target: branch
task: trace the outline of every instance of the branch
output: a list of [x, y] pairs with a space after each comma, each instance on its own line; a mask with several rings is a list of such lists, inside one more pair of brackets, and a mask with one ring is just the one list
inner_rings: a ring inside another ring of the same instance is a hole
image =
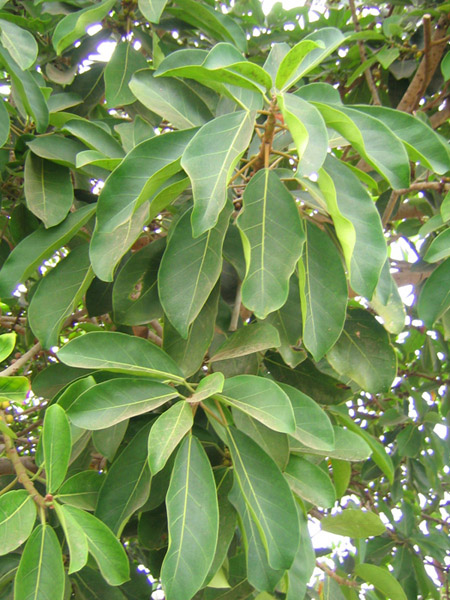
[[430, 122], [433, 129], [437, 128], [444, 123], [450, 118], [450, 104], [447, 97], [445, 101], [445, 105], [443, 109], [433, 114], [430, 118]]
[[41, 349], [41, 345], [38, 341], [31, 349], [25, 353], [18, 359], [8, 367], [1, 372], [0, 371], [0, 376], [9, 376], [14, 374], [31, 359], [38, 353], [39, 353]]
[[343, 585], [354, 588], [358, 588], [360, 586], [356, 582], [340, 576], [334, 571], [324, 564], [316, 560], [316, 566], [324, 572], [331, 578], [335, 580], [339, 585]]

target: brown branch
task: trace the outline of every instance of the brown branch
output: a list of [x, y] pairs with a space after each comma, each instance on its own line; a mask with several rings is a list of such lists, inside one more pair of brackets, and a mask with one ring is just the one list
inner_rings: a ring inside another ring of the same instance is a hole
[[14, 374], [22, 367], [31, 359], [41, 350], [41, 345], [38, 341], [31, 349], [25, 353], [18, 359], [8, 367], [1, 372], [0, 371], [0, 376], [9, 376]]
[[354, 588], [359, 588], [359, 586], [356, 582], [340, 576], [334, 571], [324, 564], [316, 560], [316, 566], [324, 572], [331, 578], [335, 580], [339, 585], [343, 585]]
[[430, 118], [430, 123], [433, 129], [437, 128], [447, 121], [450, 117], [450, 103], [448, 98], [447, 98], [443, 109], [433, 114]]
[[265, 130], [262, 139], [259, 152], [256, 160], [254, 164], [254, 170], [255, 174], [259, 170], [268, 165], [268, 157], [271, 150], [275, 127], [276, 121], [275, 113], [277, 109], [276, 98], [275, 96], [271, 102], [268, 113], [267, 119], [265, 123]]
[[414, 191], [420, 191], [428, 189], [436, 190], [442, 193], [445, 189], [446, 190], [450, 189], [450, 184], [443, 181], [437, 182], [417, 182], [413, 183], [407, 188], [396, 189], [395, 192], [398, 195], [402, 195], [407, 194]]
[[398, 196], [397, 192], [393, 191], [390, 196], [389, 200], [382, 216], [382, 222], [383, 228], [385, 228], [391, 217], [396, 203], [398, 198]]

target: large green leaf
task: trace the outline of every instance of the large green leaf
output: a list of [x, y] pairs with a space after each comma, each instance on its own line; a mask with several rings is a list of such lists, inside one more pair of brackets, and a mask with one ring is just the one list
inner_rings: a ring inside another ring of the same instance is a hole
[[316, 561], [314, 549], [312, 545], [311, 537], [308, 528], [308, 521], [297, 504], [298, 515], [300, 523], [300, 531], [301, 541], [293, 563], [287, 574], [288, 580], [288, 587], [286, 600], [297, 600], [303, 597], [308, 583], [314, 570]]
[[10, 553], [21, 545], [29, 536], [33, 528], [36, 517], [36, 505], [27, 490], [15, 490], [7, 492], [0, 497], [0, 556]]
[[162, 259], [158, 279], [159, 293], [162, 306], [166, 315], [183, 338], [187, 339], [189, 326], [198, 315], [212, 291], [220, 275], [222, 263], [222, 247], [231, 212], [231, 206], [227, 205], [222, 212], [216, 226], [197, 238], [192, 237], [190, 218], [191, 210], [187, 211], [177, 222], [168, 242], [166, 250]]
[[339, 535], [348, 536], [354, 538], [364, 538], [370, 536], [377, 536], [382, 534], [387, 530], [381, 519], [376, 513], [357, 509], [347, 508], [338, 513], [324, 517], [321, 521], [321, 528], [325, 531]]
[[448, 258], [437, 267], [426, 281], [420, 292], [417, 308], [419, 317], [424, 322], [427, 327], [431, 328], [436, 320], [442, 316], [450, 306], [450, 290], [448, 283], [450, 276], [450, 258]]
[[280, 63], [276, 76], [275, 84], [278, 89], [281, 90], [285, 87], [289, 88], [293, 84], [286, 85], [286, 83], [292, 79], [292, 77], [296, 72], [303, 59], [313, 50], [324, 45], [322, 45], [310, 40], [302, 40], [290, 49], [283, 58]]
[[296, 506], [292, 494], [286, 481], [274, 461], [250, 438], [235, 428], [229, 427], [228, 432], [229, 447], [233, 462], [235, 477], [235, 485], [239, 486], [251, 515], [256, 524], [267, 553], [269, 565], [275, 569], [288, 569], [292, 563], [299, 544], [299, 531]]
[[64, 532], [70, 555], [70, 561], [68, 574], [78, 571], [84, 567], [88, 559], [88, 545], [86, 536], [83, 530], [72, 515], [68, 512], [66, 507], [55, 502], [54, 508]]
[[75, 248], [42, 279], [30, 303], [28, 315], [30, 327], [45, 349], [58, 345], [59, 334], [66, 320], [76, 308], [90, 284], [94, 276], [90, 266], [88, 245], [84, 244]]
[[306, 459], [292, 454], [285, 471], [285, 476], [291, 488], [297, 495], [311, 503], [325, 508], [329, 508], [333, 506], [336, 500], [336, 492], [328, 474], [323, 469]]
[[317, 362], [333, 347], [341, 334], [345, 321], [348, 291], [344, 268], [336, 247], [327, 235], [311, 223], [307, 223], [305, 229], [306, 241], [302, 258], [299, 262], [299, 276], [303, 329], [303, 343]]
[[161, 577], [167, 600], [190, 600], [201, 587], [208, 573], [213, 560], [217, 542], [218, 530], [218, 509], [215, 483], [209, 461], [199, 441], [194, 437], [188, 435], [183, 442], [177, 454], [166, 499], [169, 533], [169, 546], [161, 570]]
[[96, 449], [111, 462], [112, 462], [119, 447], [123, 439], [129, 424], [129, 419], [128, 419], [105, 429], [95, 430], [92, 435], [92, 440]]
[[292, 452], [300, 452], [303, 454], [311, 454], [328, 457], [351, 462], [363, 461], [370, 457], [372, 450], [366, 441], [360, 436], [353, 432], [338, 426], [334, 426], [334, 448], [330, 450], [323, 450], [310, 447], [291, 437], [290, 440], [290, 447]]
[[68, 412], [71, 421], [80, 427], [90, 430], [104, 429], [134, 416], [148, 412], [158, 407], [178, 395], [175, 389], [165, 384], [145, 378], [116, 378], [100, 383], [81, 394], [73, 403]]
[[133, 103], [135, 100], [135, 95], [130, 90], [128, 85], [134, 73], [140, 69], [146, 68], [147, 62], [144, 56], [134, 49], [131, 42], [127, 41], [118, 44], [105, 69], [104, 77], [105, 81], [105, 96], [108, 107], [112, 108]]
[[169, 78], [168, 79], [154, 78], [152, 69], [142, 69], [133, 75], [129, 86], [135, 97], [147, 107], [177, 128], [184, 129], [200, 126], [212, 119], [213, 115], [203, 100], [192, 92], [188, 86], [181, 80]]
[[74, 339], [63, 347], [58, 353], [58, 358], [67, 365], [87, 369], [104, 369], [109, 371], [126, 373], [130, 375], [142, 375], [177, 381], [183, 381], [182, 375], [177, 366], [165, 352], [155, 345], [141, 338], [116, 332], [91, 332]]
[[360, 385], [362, 389], [373, 394], [387, 392], [396, 376], [397, 366], [397, 361], [395, 352], [389, 341], [388, 335], [382, 326], [377, 322], [375, 318], [366, 311], [358, 309], [351, 312], [348, 317], [340, 339], [328, 353], [327, 358], [333, 368], [339, 373], [347, 376]]
[[377, 566], [372, 564], [362, 563], [355, 567], [355, 574], [362, 578], [366, 582], [372, 585], [384, 595], [393, 600], [407, 600], [407, 596], [400, 584], [394, 576], [386, 568]]
[[98, 152], [106, 157], [111, 158], [122, 159], [125, 153], [122, 147], [110, 133], [106, 131], [100, 126], [87, 120], [81, 119], [73, 119], [65, 123], [64, 130], [81, 140], [89, 148]]
[[78, 11], [72, 12], [65, 16], [57, 25], [53, 33], [52, 42], [55, 52], [59, 55], [68, 47], [85, 35], [87, 28], [91, 25], [102, 20], [108, 13], [114, 5], [115, 0], [105, 0], [102, 2], [90, 5], [83, 9]]
[[30, 68], [36, 60], [38, 52], [38, 47], [34, 36], [28, 31], [19, 27], [12, 22], [0, 19], [0, 40], [4, 48], [6, 48], [16, 63], [24, 70]]
[[44, 523], [36, 527], [25, 546], [15, 579], [14, 600], [34, 600], [38, 598], [50, 598], [54, 600], [63, 600], [64, 595], [65, 579], [62, 553], [59, 541], [52, 527]]
[[46, 475], [46, 485], [48, 493], [54, 493], [59, 488], [65, 477], [69, 463], [71, 451], [71, 439], [70, 426], [63, 408], [57, 404], [55, 404], [46, 409], [41, 439], [43, 450]]
[[36, 137], [27, 143], [28, 146], [35, 155], [66, 167], [75, 168], [78, 154], [87, 150], [86, 146], [78, 140], [55, 134]]
[[251, 375], [240, 375], [226, 379], [223, 390], [219, 396], [223, 401], [253, 417], [271, 429], [286, 433], [293, 433], [295, 429], [295, 419], [290, 400], [286, 393], [272, 380], [262, 377]]
[[150, 431], [148, 438], [148, 461], [152, 475], [154, 475], [163, 469], [170, 456], [177, 446], [180, 441], [192, 427], [193, 423], [193, 418], [192, 407], [186, 402], [182, 400], [176, 403], [156, 419]]
[[84, 532], [87, 538], [89, 551], [94, 557], [105, 580], [112, 586], [120, 585], [129, 579], [129, 562], [125, 551], [122, 545], [107, 526], [93, 515], [77, 508], [67, 505], [66, 510], [67, 514], [71, 515]]
[[46, 228], [54, 226], [63, 221], [72, 205], [73, 199], [73, 188], [69, 168], [62, 166], [56, 165], [29, 152], [25, 161], [24, 190], [28, 209], [43, 221]]
[[227, 184], [237, 163], [249, 144], [253, 130], [255, 114], [247, 111], [237, 111], [216, 118], [202, 126], [187, 146], [181, 161], [181, 165], [191, 179], [194, 199], [194, 209], [192, 215], [192, 225], [194, 238], [198, 237], [214, 227], [227, 200]]
[[126, 523], [132, 514], [140, 508], [146, 502], [150, 492], [151, 478], [147, 460], [147, 442], [150, 425], [148, 423], [137, 433], [110, 467], [99, 492], [95, 515], [104, 523], [119, 537]]
[[102, 600], [107, 597], [109, 600], [127, 600], [128, 597], [117, 587], [111, 587], [105, 580], [97, 569], [87, 566], [80, 571], [71, 575], [70, 580], [75, 587], [77, 600]]
[[287, 300], [289, 289], [289, 280], [300, 256], [304, 240], [304, 234], [297, 207], [293, 198], [275, 174], [271, 170], [265, 169], [257, 173], [246, 187], [243, 199], [243, 209], [238, 218], [237, 223], [242, 235], [247, 269], [245, 278], [242, 285], [242, 300], [245, 306], [254, 312], [258, 318], [264, 319], [269, 313], [280, 308]]
[[343, 252], [350, 277], [350, 283], [355, 292], [371, 299], [387, 257], [387, 249], [380, 217], [376, 207], [366, 189], [359, 181], [357, 177], [343, 163], [327, 156], [324, 167], [320, 174], [319, 185], [325, 197], [328, 211], [332, 217]]
[[51, 256], [53, 252], [68, 242], [95, 212], [95, 206], [87, 205], [70, 214], [62, 223], [47, 230], [43, 227], [38, 229], [21, 241], [9, 255], [0, 272], [0, 296], [9, 296], [13, 291], [17, 284], [24, 282], [45, 259]]
[[168, 0], [138, 0], [138, 5], [140, 10], [146, 19], [152, 23], [158, 23], [161, 15]]
[[276, 329], [268, 323], [261, 322], [250, 324], [239, 329], [228, 338], [214, 353], [210, 360], [212, 362], [242, 356], [256, 352], [260, 352], [269, 348], [277, 348], [280, 344], [280, 338]]
[[100, 489], [103, 484], [105, 475], [101, 474], [94, 470], [88, 470], [76, 473], [66, 480], [59, 489], [56, 495], [57, 500], [76, 507], [88, 510], [94, 510], [97, 503], [98, 495]]

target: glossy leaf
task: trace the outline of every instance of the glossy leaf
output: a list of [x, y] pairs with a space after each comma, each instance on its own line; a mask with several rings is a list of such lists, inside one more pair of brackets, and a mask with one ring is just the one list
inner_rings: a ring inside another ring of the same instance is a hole
[[[199, 441], [194, 437], [188, 435], [183, 442], [177, 454], [166, 499], [169, 533], [169, 546], [161, 570], [161, 577], [167, 600], [190, 600], [202, 585], [212, 563], [217, 542], [218, 528], [218, 508], [215, 483], [209, 461]], [[191, 560], [193, 556], [197, 557], [195, 561]]]
[[88, 246], [84, 244], [74, 249], [43, 278], [31, 301], [29, 309], [29, 322], [32, 330], [45, 349], [58, 345], [59, 334], [66, 320], [76, 308], [82, 299], [94, 276], [90, 266]]
[[36, 505], [27, 490], [14, 490], [3, 494], [0, 498], [0, 555], [2, 556], [11, 552], [20, 546], [29, 536], [33, 528], [36, 517]]
[[297, 495], [314, 504], [325, 508], [329, 508], [333, 506], [336, 500], [336, 492], [328, 474], [318, 466], [307, 460], [298, 456], [292, 455], [286, 468], [285, 472], [285, 476], [291, 488]]
[[[242, 210], [236, 222], [242, 235], [247, 270], [242, 286], [242, 300], [245, 306], [254, 312], [258, 318], [264, 319], [269, 313], [280, 308], [285, 303], [288, 296], [290, 277], [300, 256], [304, 239], [304, 234], [298, 211], [293, 198], [274, 173], [266, 168], [258, 172], [251, 180], [244, 193]], [[280, 227], [283, 233], [280, 237]]]
[[362, 578], [366, 582], [373, 585], [377, 590], [386, 595], [392, 600], [406, 600], [407, 596], [396, 578], [385, 568], [374, 565], [373, 564], [361, 563], [355, 567], [355, 574]]
[[9, 333], [5, 333], [0, 336], [0, 362], [3, 362], [12, 352], [15, 346], [17, 334], [14, 331]]
[[68, 574], [78, 571], [84, 567], [88, 559], [88, 545], [86, 536], [74, 517], [68, 512], [66, 507], [57, 503], [54, 503], [54, 507], [65, 536], [68, 547], [69, 547], [70, 559]]
[[177, 222], [168, 242], [166, 250], [162, 259], [158, 276], [159, 296], [165, 313], [173, 325], [185, 340], [188, 335], [188, 328], [200, 312], [215, 285], [220, 274], [222, 262], [221, 254], [224, 237], [228, 226], [231, 210], [231, 206], [227, 205], [222, 212], [216, 226], [196, 239], [192, 235], [190, 219], [191, 211], [187, 211]]
[[148, 439], [148, 461], [152, 475], [154, 475], [163, 469], [168, 459], [179, 443], [188, 431], [192, 428], [193, 422], [193, 415], [191, 406], [183, 400], [176, 403], [158, 417], [152, 426]]
[[370, 536], [375, 536], [383, 534], [386, 528], [379, 516], [376, 513], [357, 509], [347, 508], [340, 512], [333, 515], [328, 515], [321, 520], [321, 528], [325, 531], [339, 535], [348, 536], [354, 538], [364, 538]]
[[38, 47], [34, 37], [30, 32], [6, 20], [0, 19], [0, 40], [4, 48], [6, 48], [16, 63], [24, 70], [30, 68], [36, 60], [38, 52]]
[[417, 307], [419, 318], [424, 322], [426, 326], [431, 328], [436, 320], [441, 317], [450, 306], [450, 293], [448, 283], [450, 276], [450, 258], [448, 258], [437, 267], [426, 281], [420, 293]]
[[286, 481], [283, 477], [280, 470], [269, 456], [251, 439], [237, 429], [229, 427], [227, 431], [231, 456], [233, 460], [234, 470], [236, 479], [234, 485], [238, 485], [260, 534], [265, 549], [267, 553], [269, 565], [275, 569], [288, 569], [292, 563], [299, 544], [299, 530], [296, 509], [292, 494]]
[[260, 352], [269, 348], [277, 348], [280, 344], [280, 338], [276, 329], [268, 323], [253, 323], [239, 329], [228, 338], [215, 352], [209, 361], [212, 362], [242, 356], [256, 352]]
[[59, 489], [56, 497], [59, 501], [81, 509], [94, 510], [97, 503], [98, 495], [100, 489], [104, 481], [105, 475], [93, 470], [88, 470], [79, 472], [66, 479]]
[[130, 104], [135, 101], [135, 96], [128, 86], [133, 74], [140, 69], [146, 68], [147, 63], [143, 55], [134, 49], [130, 42], [121, 42], [116, 47], [112, 56], [105, 69], [104, 77], [105, 81], [105, 94], [107, 105], [112, 108], [118, 106]]
[[157, 381], [152, 381], [146, 378], [130, 378], [126, 377], [111, 379], [98, 384], [80, 395], [71, 406], [68, 412], [69, 417], [73, 423], [80, 427], [91, 430], [104, 429], [134, 416], [148, 412], [158, 407], [177, 396], [176, 389]]
[[142, 375], [177, 381], [182, 381], [182, 376], [177, 366], [167, 354], [155, 345], [139, 337], [130, 337], [125, 334], [116, 332], [91, 332], [74, 339], [62, 348], [58, 353], [58, 358], [67, 365], [87, 369], [102, 369], [110, 371], [126, 373], [132, 375]]
[[15, 600], [29, 600], [35, 598], [47, 597], [56, 600], [63, 600], [65, 583], [63, 559], [60, 545], [56, 534], [49, 524], [41, 524], [36, 527], [25, 545], [15, 580], [14, 595]]
[[119, 537], [129, 518], [146, 502], [150, 492], [151, 476], [148, 466], [146, 453], [149, 425], [145, 425], [137, 433], [109, 468], [99, 493], [95, 511], [95, 515], [113, 531]]
[[235, 407], [256, 419], [273, 430], [292, 434], [295, 430], [295, 420], [293, 410], [289, 398], [279, 386], [272, 380], [251, 375], [238, 375], [238, 376], [226, 379], [223, 390], [219, 397], [228, 404]]
[[60, 224], [47, 230], [42, 227], [35, 231], [16, 246], [5, 262], [0, 272], [0, 296], [6, 296], [12, 293], [18, 283], [25, 281], [42, 262], [71, 239], [95, 212], [95, 207], [87, 205], [72, 213]]
[[236, 111], [216, 118], [202, 126], [187, 146], [181, 160], [181, 165], [191, 179], [194, 201], [194, 209], [192, 215], [193, 236], [197, 238], [215, 226], [226, 203], [227, 197], [226, 187], [234, 168], [249, 144], [253, 130], [255, 114], [247, 111]]
[[48, 493], [53, 493], [59, 488], [65, 477], [69, 463], [71, 451], [71, 439], [70, 426], [63, 408], [57, 404], [55, 404], [46, 409], [41, 440], [43, 449], [45, 469], [46, 473], [46, 484]]
[[302, 258], [299, 262], [300, 299], [302, 308], [303, 342], [317, 362], [333, 347], [340, 336], [345, 323], [348, 289], [343, 264], [336, 248], [328, 236], [317, 227], [308, 222], [305, 229], [306, 239]]

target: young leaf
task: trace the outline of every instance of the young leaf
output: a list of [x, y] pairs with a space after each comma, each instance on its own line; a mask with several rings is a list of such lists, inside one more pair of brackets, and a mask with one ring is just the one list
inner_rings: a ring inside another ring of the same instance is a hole
[[[290, 277], [300, 256], [304, 240], [304, 234], [297, 207], [293, 198], [275, 174], [269, 168], [259, 171], [250, 181], [245, 190], [243, 200], [243, 208], [237, 220], [237, 224], [241, 232], [247, 268], [246, 275], [242, 285], [242, 300], [245, 306], [254, 312], [258, 318], [263, 319], [271, 312], [280, 308], [285, 303], [288, 296]], [[284, 233], [280, 237], [280, 227]]]
[[253, 323], [239, 329], [228, 338], [215, 352], [209, 361], [212, 362], [242, 356], [256, 352], [260, 352], [269, 348], [277, 348], [280, 344], [280, 338], [276, 329], [268, 323]]
[[15, 580], [14, 595], [15, 600], [28, 600], [36, 598], [52, 598], [52, 600], [63, 600], [65, 583], [63, 560], [60, 544], [55, 532], [49, 524], [41, 524], [36, 527], [27, 542], [24, 548]]
[[166, 499], [169, 533], [169, 546], [161, 570], [161, 577], [167, 600], [190, 600], [201, 587], [208, 573], [213, 560], [217, 543], [218, 529], [218, 508], [215, 482], [209, 461], [199, 441], [190, 435], [185, 438], [177, 454]]
[[221, 393], [224, 385], [225, 379], [222, 373], [218, 372], [216, 373], [212, 373], [208, 375], [200, 381], [196, 390], [194, 394], [187, 399], [188, 401], [193, 403], [201, 401], [210, 397], [215, 394]]
[[150, 431], [148, 439], [148, 461], [152, 475], [154, 475], [163, 469], [168, 459], [186, 433], [192, 428], [193, 420], [192, 407], [186, 402], [182, 400], [175, 404], [157, 418]]
[[105, 96], [108, 107], [112, 108], [133, 103], [135, 100], [135, 96], [128, 85], [134, 73], [140, 69], [145, 69], [147, 65], [147, 61], [143, 55], [134, 49], [130, 41], [118, 43], [105, 69], [104, 77], [105, 81]]
[[70, 562], [68, 572], [70, 574], [80, 570], [84, 567], [88, 559], [88, 545], [86, 536], [74, 517], [68, 512], [66, 507], [55, 502], [54, 507], [60, 523], [63, 529], [69, 550], [70, 556]]
[[292, 455], [286, 468], [285, 472], [285, 476], [291, 488], [297, 495], [311, 503], [325, 508], [329, 508], [333, 506], [336, 500], [336, 492], [328, 474], [318, 466], [307, 460], [298, 456]]
[[379, 516], [373, 512], [356, 509], [347, 508], [338, 513], [324, 517], [321, 521], [321, 528], [325, 531], [338, 535], [348, 536], [354, 538], [362, 538], [381, 535], [387, 530]]
[[71, 451], [71, 439], [70, 426], [63, 408], [57, 404], [55, 404], [46, 409], [42, 434], [42, 443], [46, 476], [46, 482], [47, 492], [53, 494], [60, 486], [64, 480], [68, 468]]
[[20, 546], [29, 536], [33, 528], [36, 517], [36, 505], [27, 490], [14, 490], [8, 492], [0, 497], [0, 556], [6, 555]]

